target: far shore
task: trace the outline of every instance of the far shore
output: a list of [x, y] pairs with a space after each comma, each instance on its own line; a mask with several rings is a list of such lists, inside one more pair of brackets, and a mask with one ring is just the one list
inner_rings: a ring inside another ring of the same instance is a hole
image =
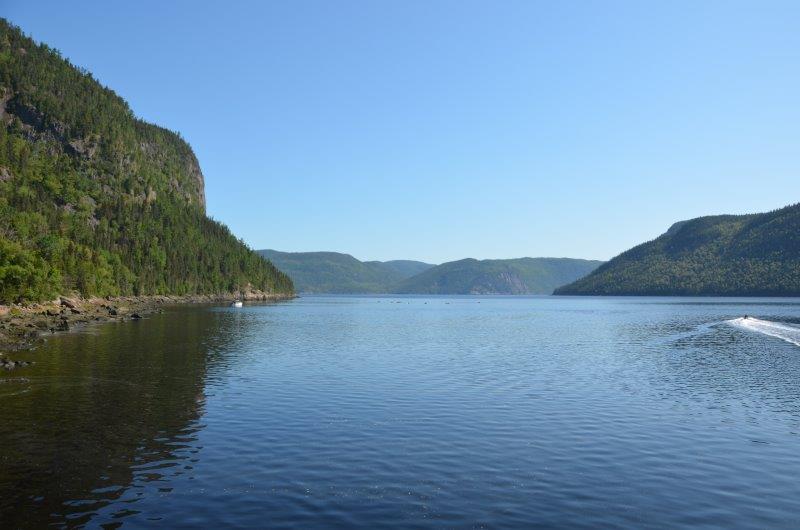
[[[92, 298], [70, 297], [63, 296], [48, 302], [24, 304], [0, 305], [0, 369], [8, 370], [29, 365], [29, 361], [19, 358], [22, 351], [32, 349], [37, 342], [46, 337], [75, 330], [89, 324], [116, 321], [138, 320], [149, 314], [162, 312], [164, 307], [172, 305], [214, 303], [230, 303], [236, 296], [230, 293], [209, 295], [163, 295]], [[244, 301], [283, 301], [295, 298], [296, 294], [276, 293], [269, 293], [258, 291], [250, 291], [243, 296]], [[8, 358], [10, 353], [15, 359]]]

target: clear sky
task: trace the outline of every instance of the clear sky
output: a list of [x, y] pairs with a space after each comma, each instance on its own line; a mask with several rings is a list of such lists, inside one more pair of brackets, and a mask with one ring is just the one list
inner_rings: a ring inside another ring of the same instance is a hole
[[707, 214], [759, 212], [800, 201], [800, 1], [702, 2], [524, 1], [343, 1], [111, 2], [0, 0], [0, 13], [38, 40], [47, 42], [124, 97], [138, 116], [179, 132], [192, 144], [204, 171], [209, 215], [227, 224], [252, 247], [293, 251], [332, 250], [350, 253], [361, 259], [418, 259], [437, 263], [467, 257], [561, 256], [606, 259], [665, 230], [675, 221]]

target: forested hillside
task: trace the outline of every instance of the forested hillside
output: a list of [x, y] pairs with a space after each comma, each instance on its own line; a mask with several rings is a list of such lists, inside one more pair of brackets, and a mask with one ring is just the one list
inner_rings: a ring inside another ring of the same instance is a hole
[[222, 293], [236, 290], [239, 286], [271, 292], [291, 292], [291, 280], [233, 236], [225, 226], [206, 217], [203, 177], [192, 149], [178, 134], [137, 119], [123, 99], [98, 83], [90, 73], [72, 65], [49, 46], [36, 43], [6, 21], [0, 18], [0, 303], [51, 298], [60, 293], [76, 290], [85, 295]]
[[653, 295], [800, 296], [800, 205], [794, 205], [764, 214], [711, 216], [676, 223], [667, 232], [656, 239], [633, 248], [619, 255], [586, 277], [557, 290], [556, 294], [595, 295]]
[[499, 260], [478, 260], [470, 258], [442, 264], [414, 276], [400, 283], [392, 292], [414, 294], [551, 294], [556, 287], [575, 280], [589, 273], [603, 262], [598, 261], [564, 258], [526, 258]]
[[274, 263], [291, 277], [298, 291], [310, 293], [390, 293], [395, 285], [404, 279], [433, 266], [422, 262], [407, 260], [400, 260], [383, 262], [377, 261], [362, 262], [350, 255], [336, 252], [296, 252], [292, 253], [266, 249], [257, 252]]

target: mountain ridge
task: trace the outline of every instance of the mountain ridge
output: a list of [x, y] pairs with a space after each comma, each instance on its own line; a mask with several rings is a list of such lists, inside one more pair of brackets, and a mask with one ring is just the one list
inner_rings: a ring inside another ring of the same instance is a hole
[[620, 254], [586, 277], [557, 289], [555, 295], [666, 295], [731, 296], [800, 296], [800, 204], [793, 204], [770, 212], [755, 214], [706, 216], [674, 223], [666, 232], [654, 239], [638, 245]]
[[396, 286], [394, 292], [402, 294], [510, 294], [514, 295], [531, 294], [551, 294], [555, 288], [570, 282], [588, 273], [602, 263], [602, 261], [567, 258], [523, 257], [524, 258], [478, 260], [474, 258], [467, 258], [442, 264], [410, 278]]
[[333, 252], [304, 252], [286, 253], [269, 249], [258, 251], [291, 276], [301, 292], [317, 293], [434, 294], [551, 294], [553, 289], [586, 274], [602, 262], [594, 260], [582, 260], [567, 258], [519, 258], [507, 260], [479, 260], [470, 258], [434, 265], [409, 260], [377, 261], [360, 261], [350, 255]]
[[348, 254], [327, 251], [305, 252], [283, 252], [270, 249], [264, 249], [256, 252], [274, 263], [292, 278], [299, 292], [314, 293], [387, 293], [390, 286], [416, 272], [434, 266], [426, 263], [410, 260], [393, 260], [385, 262], [375, 261], [361, 261]]

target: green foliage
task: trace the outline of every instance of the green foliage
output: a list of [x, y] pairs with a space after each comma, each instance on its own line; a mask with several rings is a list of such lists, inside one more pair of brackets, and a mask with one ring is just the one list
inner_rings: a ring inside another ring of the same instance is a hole
[[739, 216], [711, 216], [677, 223], [659, 238], [630, 249], [607, 263], [588, 276], [557, 290], [556, 294], [617, 295], [703, 295], [740, 296], [800, 296], [800, 205], [793, 205], [769, 213]]
[[331, 252], [316, 252], [290, 253], [271, 250], [260, 250], [258, 252], [288, 274], [300, 292], [325, 293], [388, 293], [399, 282], [412, 275], [433, 266], [420, 262], [405, 260], [382, 262], [374, 261], [362, 262], [347, 254]]
[[51, 268], [50, 264], [35, 252], [24, 248], [18, 243], [0, 237], [0, 300], [12, 300], [22, 298], [35, 299], [50, 298], [57, 294], [60, 278], [58, 271]]
[[0, 176], [0, 302], [47, 299], [59, 293], [76, 290], [86, 295], [176, 294], [225, 293], [247, 286], [269, 292], [292, 292], [291, 280], [235, 238], [225, 226], [205, 217], [203, 177], [191, 148], [178, 134], [136, 119], [125, 101], [93, 79], [90, 73], [75, 67], [46, 45], [38, 45], [7, 21], [0, 19]]
[[466, 259], [442, 264], [410, 278], [399, 284], [392, 292], [415, 294], [551, 294], [555, 288], [585, 275], [602, 263], [598, 261], [563, 258], [521, 258], [502, 260], [484, 260]]

